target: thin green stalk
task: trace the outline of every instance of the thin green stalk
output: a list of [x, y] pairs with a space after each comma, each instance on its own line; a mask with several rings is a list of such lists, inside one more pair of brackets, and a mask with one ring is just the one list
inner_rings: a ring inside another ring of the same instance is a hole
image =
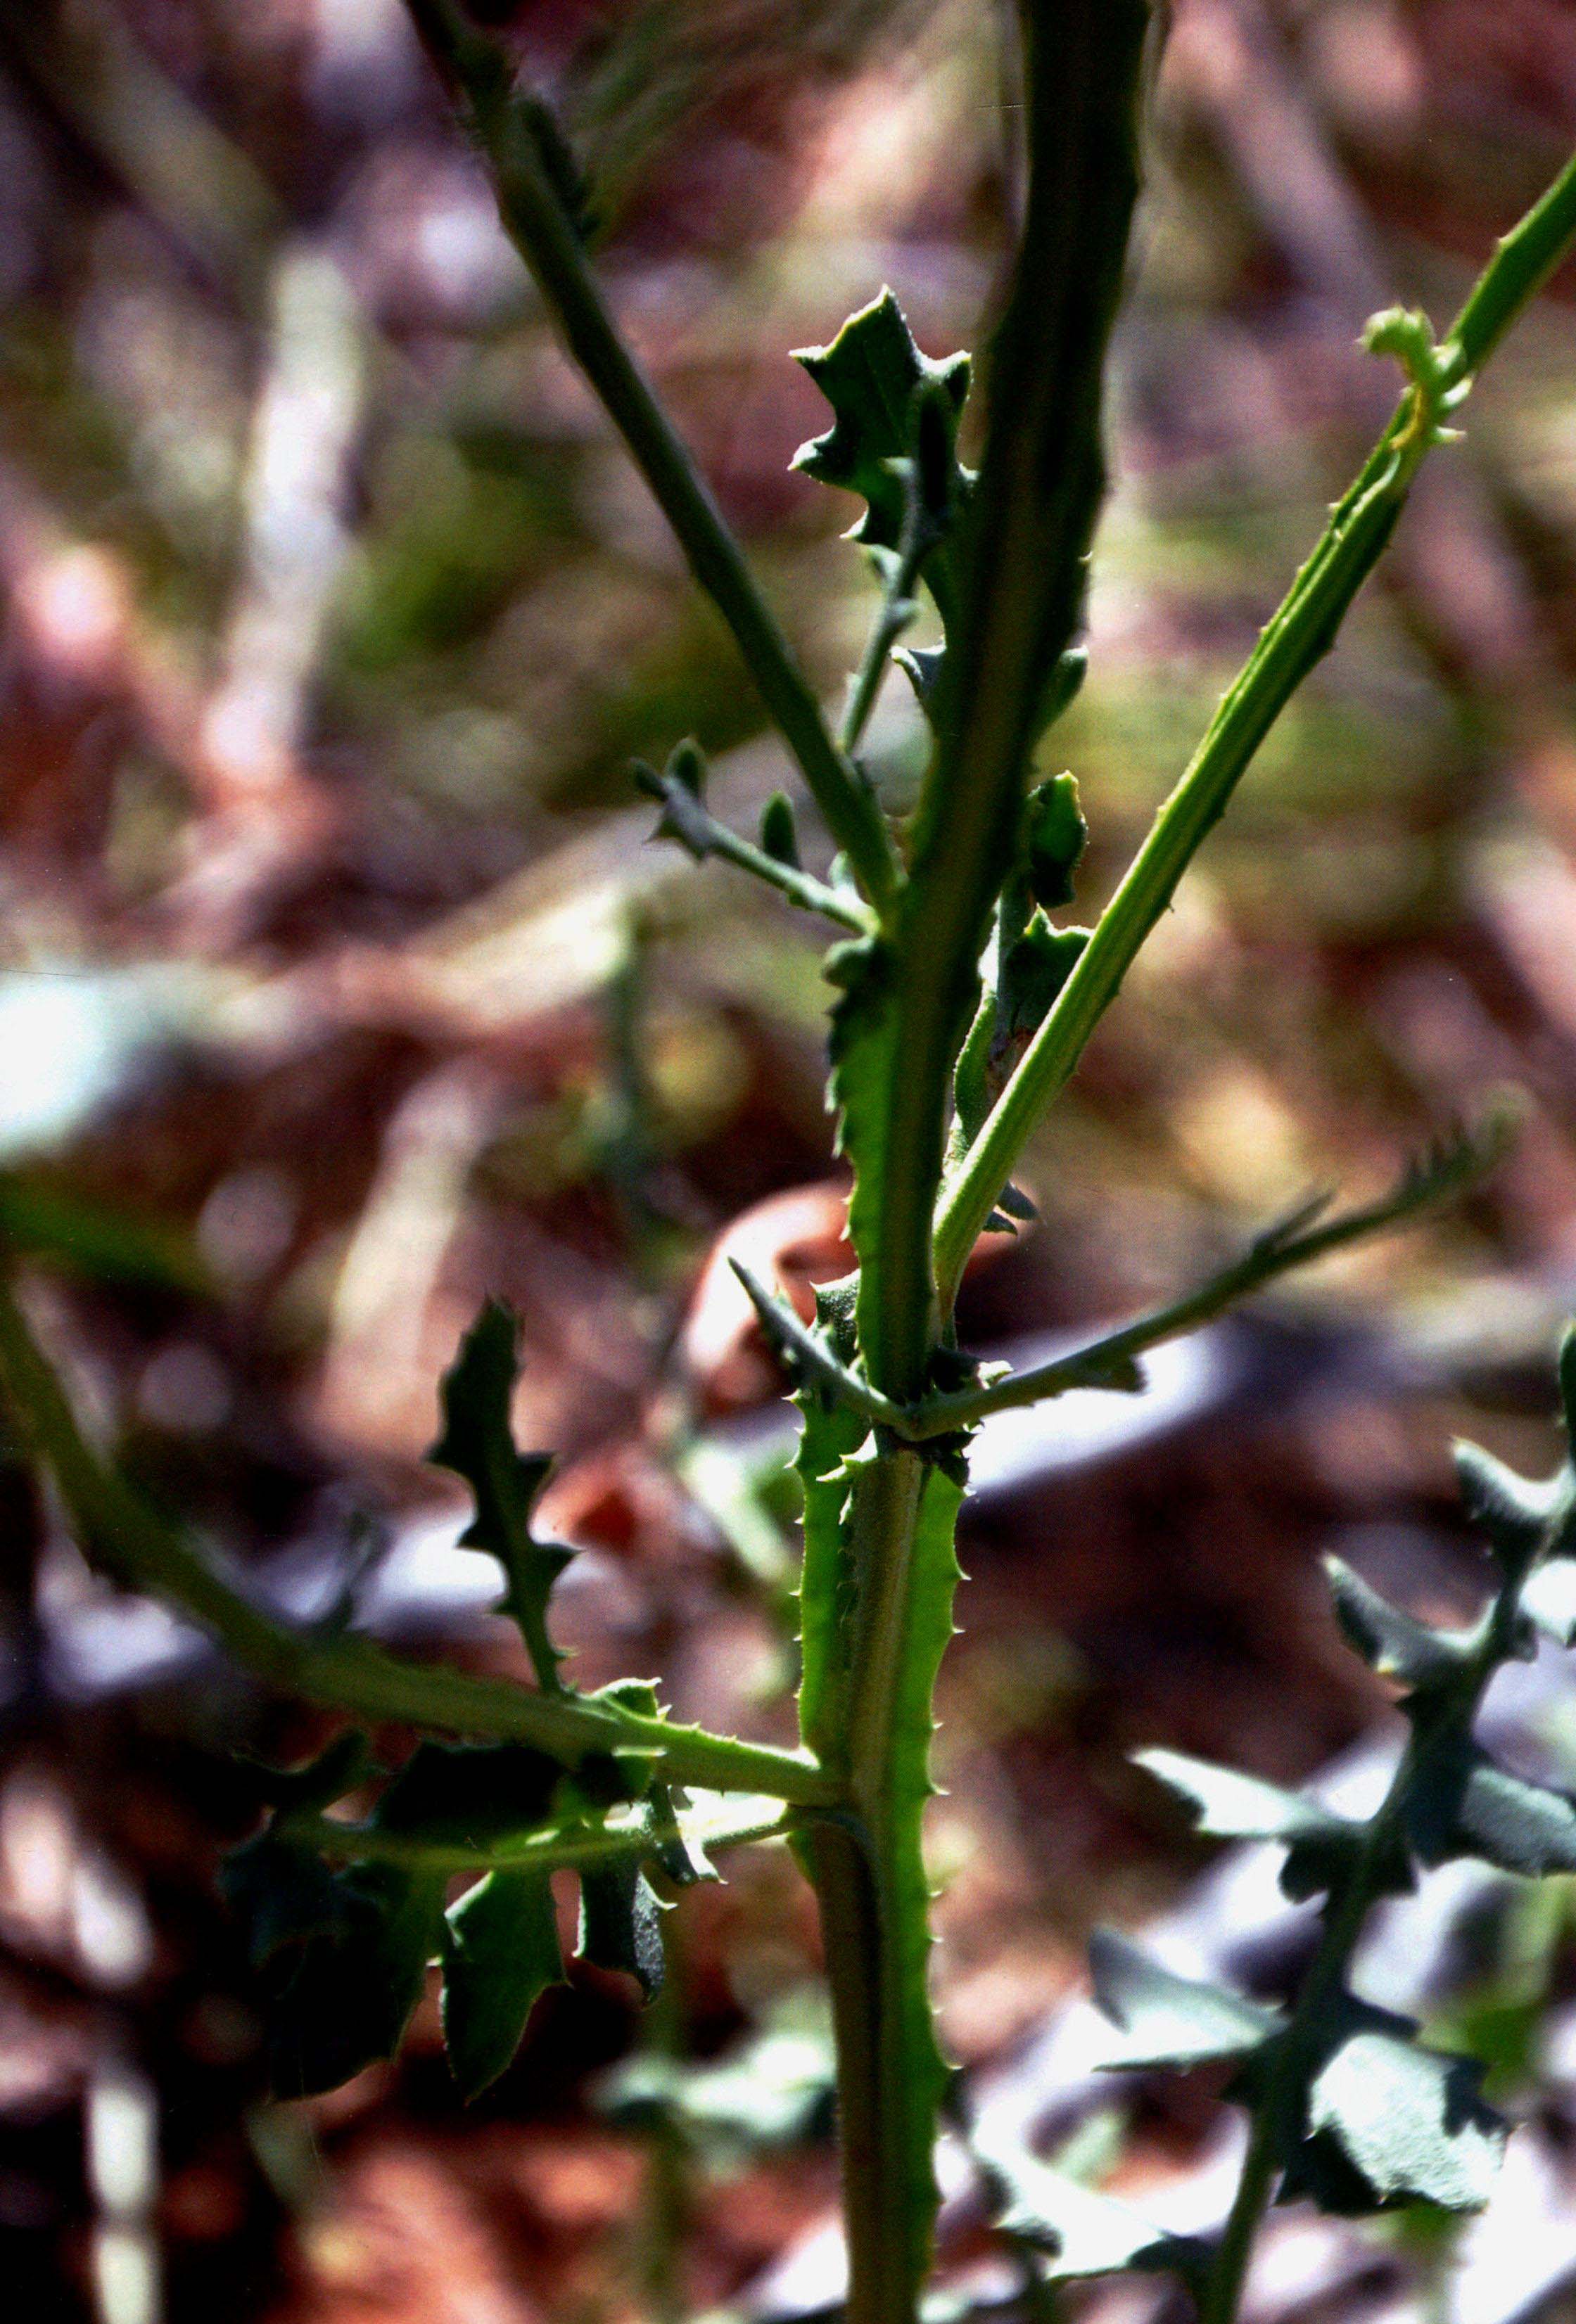
[[264, 1683], [364, 1719], [394, 1720], [475, 1737], [531, 1743], [573, 1766], [591, 1753], [646, 1751], [671, 1781], [763, 1794], [808, 1805], [829, 1798], [832, 1786], [809, 1755], [777, 1751], [570, 1694], [552, 1697], [505, 1681], [403, 1660], [354, 1634], [295, 1629], [256, 1606], [211, 1568], [193, 1545], [91, 1451], [9, 1287], [0, 1283], [0, 1390], [33, 1455], [53, 1480], [84, 1554], [107, 1573], [181, 1609]]
[[1081, 1387], [1139, 1388], [1135, 1361], [1145, 1351], [1192, 1330], [1280, 1277], [1369, 1236], [1408, 1222], [1432, 1206], [1461, 1192], [1490, 1169], [1505, 1150], [1510, 1126], [1508, 1118], [1492, 1122], [1479, 1139], [1463, 1139], [1432, 1164], [1410, 1172], [1392, 1194], [1299, 1232], [1295, 1230], [1321, 1206], [1314, 1204], [1256, 1240], [1241, 1258], [1175, 1300], [1055, 1359], [977, 1388], [931, 1397], [906, 1416], [906, 1434], [918, 1441], [971, 1427], [993, 1413], [1025, 1406]]
[[852, 894], [839, 890], [744, 838], [710, 815], [698, 798], [683, 795], [679, 779], [635, 761], [635, 783], [649, 796], [663, 802], [667, 810], [656, 835], [674, 837], [698, 861], [715, 854], [776, 890], [794, 905], [830, 919], [858, 936], [871, 934], [876, 921], [870, 908]]
[[[953, 1296], [965, 1261], [1040, 1115], [1069, 1079], [1089, 1039], [1183, 874], [1283, 708], [1332, 642], [1345, 613], [1386, 544], [1418, 466], [1436, 437], [1425, 386], [1409, 386], [1386, 430], [1218, 710], [1189, 767], [1163, 806], [1072, 972], [955, 1176], [943, 1190], [935, 1222], [936, 1268], [943, 1301]], [[1573, 159], [1526, 219], [1500, 244], [1440, 351], [1440, 372], [1457, 391], [1468, 385], [1576, 236], [1576, 162]]]
[[[449, 1877], [493, 1871], [535, 1872], [584, 1868], [628, 1858], [644, 1860], [675, 1827], [664, 1826], [642, 1809], [618, 1822], [538, 1832], [486, 1844], [442, 1840], [326, 1816], [293, 1814], [279, 1821], [280, 1835], [332, 1858], [353, 1862], [377, 1861]], [[675, 1829], [706, 1849], [788, 1837], [799, 1827], [779, 1800], [733, 1803], [730, 1813], [683, 1819]]]
[[466, 115], [468, 127], [491, 171], [502, 221], [535, 280], [565, 344], [608, 412], [678, 538], [696, 578], [720, 612], [778, 728], [795, 757], [826, 821], [871, 899], [885, 906], [895, 889], [898, 866], [873, 791], [838, 751], [812, 692], [714, 499], [616, 326], [589, 264], [580, 232], [566, 193], [555, 134], [538, 102], [515, 89], [510, 66], [501, 51], [467, 23], [451, 0], [406, 0], [418, 31]]
[[884, 586], [880, 607], [850, 687], [838, 736], [839, 747], [851, 760], [863, 736], [887, 668], [892, 648], [918, 616], [914, 594], [926, 564], [940, 546], [937, 529], [926, 521], [917, 484], [911, 482], [909, 504], [902, 541]]
[[709, 839], [709, 852], [742, 869], [777, 891], [800, 908], [818, 914], [857, 935], [869, 934], [874, 922], [870, 910], [850, 894], [843, 893], [795, 866], [782, 862], [721, 824], [714, 823]]

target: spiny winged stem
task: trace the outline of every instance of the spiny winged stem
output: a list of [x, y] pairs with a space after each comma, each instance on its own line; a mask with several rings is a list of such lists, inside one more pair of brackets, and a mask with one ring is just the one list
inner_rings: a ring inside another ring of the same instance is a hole
[[[1084, 559], [1100, 495], [1099, 383], [1136, 188], [1135, 98], [1147, 13], [1142, 4], [1027, 0], [1023, 9], [1029, 184], [1024, 226], [991, 364], [989, 421], [979, 476], [960, 476], [962, 603], [942, 602], [946, 650], [920, 677], [936, 743], [915, 817], [908, 880], [886, 930], [843, 954], [832, 1049], [842, 1143], [856, 1173], [848, 1222], [859, 1264], [850, 1344], [876, 1391], [902, 1404], [922, 1395], [944, 1324], [931, 1262], [931, 1220], [941, 1176], [952, 1066], [978, 990], [978, 961], [998, 895], [1014, 866], [1025, 767], [1053, 671], [1071, 643], [1082, 607]], [[963, 1477], [958, 1451], [920, 1452], [877, 1431], [841, 1486], [816, 1470], [813, 1415], [806, 1408], [806, 1490], [833, 1504], [807, 1517], [804, 1739], [847, 1775], [849, 1822], [815, 1833], [807, 1859], [823, 1914], [838, 2048], [852, 2324], [911, 2324], [928, 2273], [937, 2197], [932, 2160], [943, 2078], [928, 1999], [929, 1893], [921, 1849], [935, 1676], [950, 1628], [956, 1564], [951, 1538]], [[902, 540], [881, 540], [882, 493], [872, 461], [849, 476], [871, 503], [861, 537], [901, 553]], [[839, 1611], [830, 1629], [808, 1624], [811, 1587], [830, 1587]], [[811, 1573], [809, 1527], [825, 1530], [828, 1572]], [[830, 1725], [816, 1715], [830, 1699], [840, 1708]], [[923, 393], [924, 367], [912, 356], [914, 389]]]

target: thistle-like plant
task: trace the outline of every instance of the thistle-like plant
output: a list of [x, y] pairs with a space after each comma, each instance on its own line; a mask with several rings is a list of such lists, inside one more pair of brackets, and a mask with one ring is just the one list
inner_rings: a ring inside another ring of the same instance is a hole
[[[864, 504], [854, 531], [881, 586], [871, 636], [839, 720], [830, 724], [726, 525], [607, 310], [587, 254], [588, 192], [553, 118], [457, 0], [409, 0], [413, 18], [494, 181], [504, 223], [724, 621], [838, 851], [827, 878], [805, 871], [788, 801], [774, 799], [756, 841], [728, 831], [707, 809], [704, 758], [690, 742], [640, 781], [662, 801], [662, 829], [695, 854], [720, 854], [833, 926], [830, 1089], [848, 1166], [856, 1274], [822, 1292], [812, 1328], [753, 1281], [748, 1289], [798, 1388], [804, 1509], [799, 1748], [784, 1751], [677, 1723], [644, 1679], [586, 1693], [567, 1682], [551, 1636], [551, 1589], [567, 1554], [532, 1532], [545, 1463], [510, 1439], [515, 1325], [487, 1306], [447, 1378], [437, 1459], [467, 1480], [477, 1510], [468, 1538], [496, 1557], [536, 1676], [533, 1687], [400, 1659], [344, 1626], [285, 1626], [143, 1502], [88, 1444], [14, 1297], [0, 1294], [0, 1383], [89, 1557], [117, 1579], [181, 1605], [265, 1681], [366, 1721], [404, 1721], [427, 1738], [390, 1775], [349, 1734], [310, 1767], [260, 1779], [271, 1820], [228, 1871], [273, 2000], [275, 2075], [284, 2089], [322, 2089], [396, 2045], [432, 1956], [443, 1963], [448, 2043], [462, 2087], [479, 2089], [509, 2060], [537, 1992], [561, 1970], [549, 1876], [579, 1875], [582, 1953], [655, 1982], [660, 1891], [706, 1877], [708, 1848], [786, 1837], [819, 1898], [832, 2005], [853, 2324], [913, 2324], [930, 2267], [936, 2196], [932, 2158], [944, 2078], [927, 1990], [931, 1900], [922, 1850], [936, 1674], [952, 1631], [956, 1526], [973, 1427], [990, 1413], [1081, 1387], [1137, 1390], [1144, 1351], [1304, 1261], [1415, 1213], [1484, 1166], [1484, 1140], [1443, 1148], [1382, 1202], [1334, 1216], [1316, 1204], [1267, 1228], [1238, 1262], [1178, 1300], [1020, 1376], [987, 1377], [957, 1343], [952, 1313], [965, 1261], [989, 1221], [1023, 1215], [1017, 1160], [1278, 714], [1325, 650], [1401, 512], [1413, 478], [1504, 333], [1576, 235], [1576, 162], [1501, 245], [1442, 342], [1417, 315], [1379, 318], [1368, 343], [1403, 365], [1401, 401], [1091, 929], [1061, 927], [1084, 835], [1071, 779], [1034, 779], [1035, 752], [1080, 683], [1087, 560], [1103, 486], [1099, 391], [1135, 201], [1145, 0], [1019, 0], [1025, 185], [1021, 230], [987, 363], [978, 469], [956, 451], [969, 361], [922, 355], [888, 293], [803, 360], [833, 415], [798, 465]], [[1328, 2001], [1287, 2021], [1215, 2000], [1245, 2054], [1256, 2128], [1242, 2197], [1205, 2295], [1215, 2323], [1231, 2313], [1251, 2228], [1277, 2171], [1326, 2200], [1395, 2172], [1349, 2128], [1375, 2090], [1454, 2092], [1450, 2075], [1338, 1992], [1350, 1931], [1403, 1852], [1449, 1847], [1439, 1720], [1448, 1721], [1462, 1816], [1501, 1795], [1460, 1757], [1479, 1679], [1523, 1635], [1525, 1560], [1475, 1643], [1430, 1641], [1344, 1584], [1348, 1615], [1406, 1663], [1417, 1737], [1400, 1801], [1434, 1800], [1432, 1839], [1387, 1808], [1376, 1831], [1289, 1828], [1298, 1875], [1331, 1895]], [[932, 746], [913, 815], [888, 816], [860, 756], [868, 714], [894, 652], [917, 693]], [[1163, 1987], [1108, 1950], [1106, 1990], [1137, 2029]], [[1496, 2140], [1471, 2108], [1450, 2168], [1477, 2173]], [[941, 618], [939, 646], [899, 650], [922, 590]], [[1524, 1500], [1483, 1487], [1497, 1527], [1525, 1541]], [[1080, 2257], [1065, 2219], [1052, 2236], [1068, 2266]]]

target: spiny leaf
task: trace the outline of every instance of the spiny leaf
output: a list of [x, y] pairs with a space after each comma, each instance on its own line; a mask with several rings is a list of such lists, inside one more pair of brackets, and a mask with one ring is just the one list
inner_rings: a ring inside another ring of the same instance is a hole
[[1576, 1871], [1576, 1803], [1556, 1790], [1526, 1781], [1502, 1768], [1468, 1738], [1452, 1738], [1421, 1772], [1409, 1803], [1408, 1828], [1423, 1861], [1432, 1865], [1461, 1857], [1479, 1858], [1506, 1872], [1530, 1877]]
[[552, 1455], [517, 1452], [509, 1418], [518, 1366], [516, 1317], [504, 1303], [489, 1297], [466, 1336], [440, 1390], [444, 1426], [428, 1458], [460, 1476], [472, 1488], [477, 1516], [460, 1538], [463, 1545], [484, 1548], [498, 1559], [506, 1576], [503, 1605], [520, 1628], [542, 1689], [561, 1692], [557, 1672], [561, 1657], [551, 1643], [546, 1618], [549, 1595], [573, 1553], [564, 1546], [536, 1542], [531, 1531], [532, 1509], [552, 1467]]
[[1134, 1761], [1192, 1805], [1196, 1830], [1205, 1836], [1290, 1840], [1307, 1838], [1353, 1839], [1363, 1829], [1305, 1797], [1256, 1777], [1164, 1748], [1136, 1752]]
[[[926, 381], [937, 383], [955, 420], [968, 395], [970, 364], [966, 353], [934, 361], [920, 353], [895, 295], [885, 288], [874, 301], [848, 318], [828, 346], [796, 350], [794, 355], [834, 410], [834, 426], [804, 444], [794, 456], [793, 466], [825, 484], [861, 494], [868, 505], [849, 536], [864, 544], [895, 550], [900, 545], [904, 512], [904, 488], [901, 474], [894, 466], [910, 452], [910, 419], [915, 391]], [[965, 488], [966, 475], [959, 471], [958, 490]]]
[[303, 2097], [337, 2088], [370, 2063], [394, 2054], [424, 1984], [426, 1968], [437, 1943], [443, 1906], [444, 1878], [385, 1865], [361, 1864], [332, 1876], [337, 1908], [335, 1920], [274, 1957], [283, 1970], [268, 2010], [271, 2085], [280, 2097]]
[[1207, 2061], [1247, 2056], [1283, 2028], [1281, 2013], [1219, 1987], [1179, 1976], [1113, 1932], [1102, 1929], [1090, 1940], [1089, 1955], [1097, 2003], [1126, 2038], [1100, 2061], [1112, 2068], [1183, 2067]]
[[[1183, 1755], [1158, 1749], [1136, 1753], [1135, 1760], [1192, 1806], [1196, 1829], [1208, 1837], [1280, 1840], [1287, 1845], [1288, 1854], [1280, 1883], [1287, 1895], [1299, 1902], [1330, 1887], [1351, 1861], [1367, 1828], [1334, 1813], [1312, 1800], [1256, 1778]], [[1409, 1885], [1403, 1868], [1396, 1885]]]
[[515, 2057], [536, 1998], [549, 1985], [562, 1981], [563, 1969], [550, 1880], [546, 1873], [495, 1871], [477, 1883], [448, 1912], [443, 1937], [443, 2032], [451, 2068], [463, 2098], [470, 2099], [497, 2079]]
[[1063, 772], [1035, 787], [1025, 800], [1023, 843], [1023, 872], [1034, 902], [1047, 911], [1065, 905], [1072, 900], [1075, 872], [1087, 844], [1088, 826], [1080, 809], [1077, 783], [1071, 773]]
[[635, 1978], [648, 2001], [661, 1988], [664, 1969], [660, 1903], [637, 1862], [626, 1858], [580, 1873], [579, 1956], [596, 1966], [626, 1973]]
[[1199, 2247], [1164, 2233], [1124, 2203], [1084, 2185], [1022, 2148], [986, 2152], [980, 2158], [1003, 2191], [1005, 2206], [994, 2224], [1047, 2258], [1041, 2273], [1049, 2281], [1090, 2278], [1128, 2271], [1195, 2273], [1201, 2255]]
[[[1388, 2027], [1407, 2025], [1358, 2006], [1363, 2021], [1331, 2051], [1309, 2089], [1306, 2122], [1308, 2144], [1315, 2150], [1327, 2142], [1356, 2177], [1341, 2209], [1358, 2211], [1382, 2209], [1395, 2202], [1423, 2199], [1453, 2211], [1474, 2211], [1488, 2200], [1504, 2149], [1506, 2126], [1478, 2096], [1482, 2070], [1475, 2061], [1435, 2053]], [[1282, 2195], [1315, 2190], [1329, 2209], [1342, 2190], [1330, 2174], [1319, 2181], [1305, 2155], [1292, 2159]]]
[[1479, 1446], [1459, 1441], [1452, 1449], [1463, 1505], [1469, 1522], [1487, 1537], [1504, 1572], [1512, 1581], [1521, 1578], [1535, 1560], [1570, 1490], [1565, 1474], [1540, 1482], [1524, 1479]]
[[1390, 1604], [1339, 1558], [1330, 1556], [1324, 1561], [1340, 1627], [1349, 1644], [1378, 1674], [1396, 1679], [1415, 1693], [1423, 1693], [1456, 1683], [1475, 1643], [1473, 1634], [1439, 1630], [1422, 1623]]
[[706, 762], [697, 745], [690, 739], [676, 744], [661, 773], [642, 760], [633, 761], [632, 773], [636, 787], [663, 806], [653, 838], [672, 840], [681, 844], [695, 862], [701, 862], [712, 852], [714, 833], [712, 822], [704, 807]]

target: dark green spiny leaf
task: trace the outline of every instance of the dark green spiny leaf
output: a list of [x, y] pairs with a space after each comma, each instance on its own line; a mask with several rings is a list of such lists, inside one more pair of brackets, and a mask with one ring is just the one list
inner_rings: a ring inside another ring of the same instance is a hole
[[1481, 1858], [1503, 1871], [1530, 1877], [1576, 1871], [1576, 1803], [1561, 1792], [1520, 1778], [1500, 1767], [1468, 1737], [1451, 1738], [1428, 1756], [1414, 1782], [1408, 1803], [1408, 1828], [1421, 1859], [1431, 1866], [1462, 1857]]
[[1469, 1522], [1486, 1536], [1504, 1572], [1514, 1581], [1525, 1573], [1542, 1548], [1567, 1489], [1564, 1476], [1539, 1482], [1524, 1479], [1479, 1446], [1459, 1441], [1453, 1449], [1462, 1501]]
[[559, 1692], [558, 1665], [561, 1658], [550, 1639], [546, 1618], [550, 1591], [573, 1554], [564, 1546], [536, 1542], [531, 1529], [532, 1509], [552, 1465], [550, 1454], [520, 1454], [514, 1443], [509, 1412], [518, 1370], [516, 1318], [505, 1304], [489, 1298], [467, 1334], [440, 1390], [444, 1426], [428, 1458], [460, 1476], [473, 1489], [477, 1516], [460, 1538], [463, 1544], [486, 1549], [499, 1560], [507, 1579], [503, 1605], [518, 1624], [542, 1687]]
[[955, 421], [969, 392], [969, 357], [960, 353], [937, 362], [920, 353], [894, 293], [885, 289], [874, 301], [850, 317], [827, 346], [795, 351], [795, 355], [833, 408], [834, 427], [800, 447], [792, 466], [822, 483], [856, 493], [868, 504], [849, 536], [867, 545], [899, 549], [904, 516], [904, 482], [897, 467], [911, 451], [911, 420], [915, 390], [929, 381], [937, 384]]
[[483, 1849], [505, 1838], [519, 1836], [552, 1820], [556, 1796], [566, 1777], [558, 1762], [524, 1744], [480, 1746], [422, 1742], [395, 1775], [379, 1800], [372, 1820], [377, 1830], [405, 1838]]
[[1101, 1930], [1090, 1941], [1089, 1956], [1097, 2002], [1126, 2038], [1101, 2061], [1110, 2067], [1183, 2067], [1206, 2061], [1247, 2056], [1282, 2029], [1281, 2013], [1219, 1987], [1176, 1975], [1113, 1932]]
[[662, 1907], [644, 1873], [632, 1858], [582, 1871], [579, 1953], [588, 1961], [601, 1968], [625, 1972], [636, 1979], [647, 2001], [660, 1989], [665, 1968], [660, 1921]]
[[365, 1733], [352, 1728], [340, 1733], [315, 1757], [300, 1765], [283, 1768], [238, 1754], [236, 1763], [262, 1802], [278, 1810], [317, 1810], [335, 1803], [364, 1782], [375, 1770]]
[[551, 1883], [546, 1873], [495, 1871], [472, 1888], [448, 1912], [443, 1938], [443, 2031], [450, 2065], [462, 2095], [468, 2100], [497, 2079], [514, 2059], [536, 1999], [548, 1986], [561, 1980], [563, 1972]]
[[1337, 1557], [1324, 1560], [1340, 1627], [1349, 1644], [1378, 1674], [1398, 1680], [1414, 1693], [1425, 1693], [1457, 1683], [1476, 1641], [1471, 1633], [1439, 1631], [1396, 1609]]
[[302, 2097], [336, 2088], [374, 2061], [394, 2054], [422, 1990], [442, 1920], [443, 1878], [385, 1865], [358, 1865], [334, 1876], [338, 1908], [336, 1922], [275, 1956], [283, 1969], [269, 2010], [271, 2080], [279, 2097]]
[[271, 1828], [227, 1855], [219, 1868], [219, 1891], [244, 1928], [248, 1960], [255, 1969], [263, 1969], [286, 1949], [339, 1929], [345, 1918], [346, 1897], [335, 1875], [314, 1850], [292, 1843]]
[[1043, 2274], [1050, 2281], [1086, 2279], [1130, 2271], [1171, 2272], [1193, 2276], [1202, 2255], [1199, 2247], [1163, 2232], [1126, 2204], [1084, 2185], [1022, 2149], [1009, 2154], [993, 2151], [981, 2158], [1006, 2200], [995, 2225], [1045, 2258]]
[[1270, 1783], [1229, 1768], [1163, 1748], [1136, 1752], [1134, 1760], [1191, 1806], [1195, 1827], [1203, 1836], [1276, 1840], [1353, 1837], [1362, 1830], [1311, 1800]]
[[1474, 2211], [1488, 2200], [1503, 2152], [1506, 2126], [1478, 2095], [1482, 2070], [1476, 2061], [1428, 2051], [1375, 2012], [1362, 2012], [1363, 2020], [1332, 2049], [1308, 2090], [1306, 2130], [1309, 2145], [1330, 2144], [1355, 2177], [1344, 2201], [1331, 2175], [1312, 2176], [1306, 2155], [1291, 2159], [1285, 2192], [1317, 2191], [1326, 2207], [1361, 2211], [1421, 2199], [1453, 2211]]

